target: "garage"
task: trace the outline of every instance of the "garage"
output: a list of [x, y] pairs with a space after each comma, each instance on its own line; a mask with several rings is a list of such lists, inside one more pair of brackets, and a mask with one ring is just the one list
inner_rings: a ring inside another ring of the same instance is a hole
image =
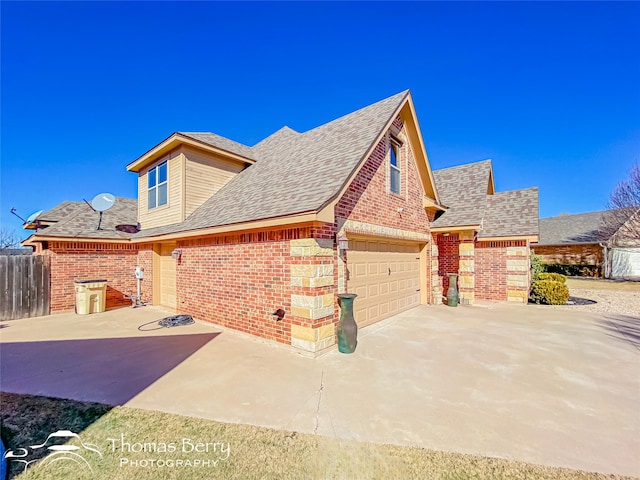
[[640, 248], [613, 248], [611, 251], [611, 278], [618, 279], [640, 279]]
[[171, 255], [176, 246], [175, 244], [162, 244], [160, 248], [159, 267], [159, 281], [160, 287], [159, 289], [160, 305], [175, 309], [177, 305], [176, 296], [176, 261]]
[[375, 239], [354, 239], [350, 241], [347, 264], [348, 274], [348, 291], [358, 295], [354, 303], [355, 320], [360, 328], [379, 321], [420, 304], [420, 245]]

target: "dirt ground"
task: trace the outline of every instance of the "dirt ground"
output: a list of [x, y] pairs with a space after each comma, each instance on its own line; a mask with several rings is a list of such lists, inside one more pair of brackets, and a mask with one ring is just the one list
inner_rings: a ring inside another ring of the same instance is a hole
[[574, 305], [554, 306], [553, 308], [567, 309], [599, 313], [624, 315], [640, 319], [640, 282], [571, 277], [566, 280], [571, 296], [570, 301], [577, 298], [579, 304], [581, 299], [594, 301], [595, 303], [584, 305]]

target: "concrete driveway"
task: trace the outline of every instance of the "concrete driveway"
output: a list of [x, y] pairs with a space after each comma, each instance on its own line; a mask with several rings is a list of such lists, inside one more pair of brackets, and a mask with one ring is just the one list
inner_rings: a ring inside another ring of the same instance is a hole
[[67, 314], [6, 322], [0, 330], [0, 388], [4, 391], [72, 398], [269, 427], [383, 443], [420, 446], [438, 450], [462, 452], [600, 472], [640, 476], [640, 318], [605, 316], [543, 307], [489, 303], [472, 307], [422, 306], [360, 331], [357, 353], [346, 356], [335, 351], [315, 360], [301, 356], [288, 348], [202, 323], [170, 329], [139, 332], [138, 325], [170, 315], [158, 308], [122, 309], [86, 316]]

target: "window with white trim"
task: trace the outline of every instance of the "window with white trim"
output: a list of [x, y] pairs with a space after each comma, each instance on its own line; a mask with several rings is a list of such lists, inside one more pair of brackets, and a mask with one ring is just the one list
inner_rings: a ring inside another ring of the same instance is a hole
[[167, 162], [164, 162], [149, 170], [148, 174], [148, 209], [150, 209], [165, 205], [168, 203], [168, 192], [167, 169]]
[[398, 145], [394, 142], [390, 142], [389, 147], [389, 162], [390, 182], [389, 187], [391, 192], [397, 194], [401, 194], [401, 175], [399, 159], [399, 154]]

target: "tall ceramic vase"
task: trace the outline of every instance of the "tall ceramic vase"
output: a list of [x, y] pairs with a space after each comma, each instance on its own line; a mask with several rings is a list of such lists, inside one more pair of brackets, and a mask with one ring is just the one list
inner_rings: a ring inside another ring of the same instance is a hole
[[338, 345], [338, 350], [342, 353], [352, 353], [355, 351], [357, 343], [357, 325], [354, 318], [353, 311], [353, 305], [354, 299], [358, 296], [355, 294], [342, 293], [344, 294], [338, 294], [338, 302], [341, 310], [340, 317], [337, 329]]
[[457, 274], [452, 273], [448, 273], [449, 281], [449, 286], [447, 292], [447, 305], [453, 307], [457, 307], [459, 298], [457, 287]]

